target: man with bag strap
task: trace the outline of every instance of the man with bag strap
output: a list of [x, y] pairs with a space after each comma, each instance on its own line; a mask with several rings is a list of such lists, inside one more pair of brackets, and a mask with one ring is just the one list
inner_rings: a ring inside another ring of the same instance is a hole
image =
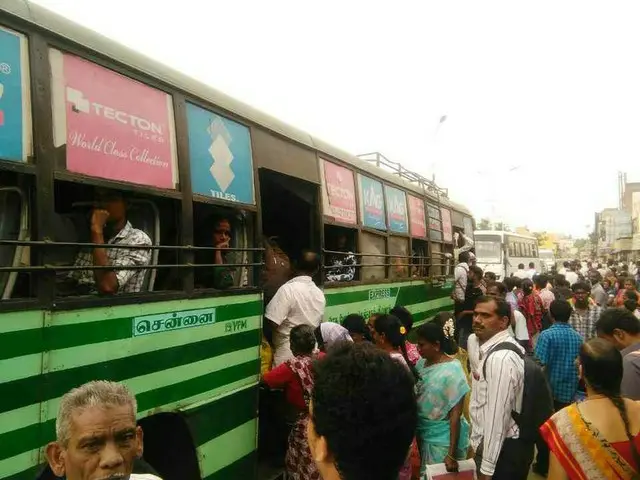
[[[478, 371], [472, 373], [476, 379], [472, 390], [470, 410], [472, 421], [471, 444], [474, 450], [480, 480], [526, 480], [532, 462], [537, 431], [534, 424], [544, 422], [552, 412], [552, 408], [544, 419], [538, 420], [539, 410], [546, 410], [552, 402], [546, 381], [540, 368], [530, 357], [526, 357], [524, 350], [508, 332], [510, 320], [510, 306], [504, 299], [490, 297], [479, 297], [474, 310], [473, 329], [476, 336], [472, 338], [480, 352]], [[532, 394], [534, 390], [544, 408], [538, 409]], [[546, 394], [543, 390], [541, 385], [546, 385]]]

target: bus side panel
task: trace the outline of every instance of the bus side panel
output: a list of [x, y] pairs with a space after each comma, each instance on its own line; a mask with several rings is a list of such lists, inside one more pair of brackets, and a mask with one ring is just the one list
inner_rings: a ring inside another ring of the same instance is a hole
[[[71, 389], [91, 380], [103, 379], [123, 382], [133, 391], [138, 403], [138, 417], [143, 418], [163, 412], [175, 412], [195, 404], [204, 404], [222, 395], [257, 384], [259, 376], [259, 355], [262, 303], [260, 295], [244, 295], [190, 300], [185, 300], [58, 312], [52, 312], [43, 336], [43, 375], [26, 378], [20, 395], [10, 394], [12, 410], [35, 405], [42, 395], [40, 437], [31, 436], [21, 448], [23, 454], [36, 450], [55, 438], [55, 419], [62, 395]], [[15, 463], [11, 470], [18, 472], [32, 466], [35, 460]], [[11, 472], [5, 470], [0, 478]]]
[[439, 311], [453, 309], [453, 303], [450, 297], [453, 286], [451, 281], [440, 283], [430, 283], [423, 280], [406, 281], [406, 282], [326, 288], [325, 293], [327, 304], [325, 314], [325, 320], [340, 323], [346, 316], [353, 313], [357, 313], [367, 318], [372, 314], [378, 312], [386, 312], [395, 305], [405, 306], [414, 316], [414, 327], [428, 320]]
[[42, 397], [43, 329], [45, 315], [41, 310], [6, 313], [0, 314], [0, 478], [23, 479], [32, 480], [35, 476], [34, 466], [39, 462], [39, 449], [45, 440], [42, 434], [40, 422]]
[[258, 401], [258, 389], [257, 384], [219, 398], [209, 404], [186, 412], [188, 423], [198, 450], [198, 455], [203, 480], [251, 479], [256, 477], [257, 467]]

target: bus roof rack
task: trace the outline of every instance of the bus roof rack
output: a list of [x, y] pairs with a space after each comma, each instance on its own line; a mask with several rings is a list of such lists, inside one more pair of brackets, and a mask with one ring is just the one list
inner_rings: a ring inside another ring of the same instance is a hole
[[435, 182], [417, 173], [407, 169], [398, 162], [394, 162], [378, 152], [365, 153], [357, 156], [357, 157], [393, 174], [397, 175], [401, 178], [417, 185], [423, 189], [427, 193], [448, 199], [448, 189], [439, 187]]

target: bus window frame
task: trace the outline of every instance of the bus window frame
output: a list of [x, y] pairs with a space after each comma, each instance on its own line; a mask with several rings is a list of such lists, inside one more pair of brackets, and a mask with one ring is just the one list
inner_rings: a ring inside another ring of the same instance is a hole
[[[145, 195], [152, 201], [155, 196], [179, 200], [182, 207], [178, 217], [182, 227], [178, 232], [180, 243], [183, 247], [193, 244], [194, 223], [192, 213], [193, 201], [200, 201], [225, 207], [241, 208], [256, 213], [254, 223], [260, 222], [260, 203], [255, 164], [253, 173], [256, 204], [252, 205], [194, 197], [191, 187], [186, 110], [187, 101], [253, 129], [254, 125], [226, 110], [157, 79], [153, 76], [129, 66], [89, 48], [84, 47], [51, 32], [42, 32], [38, 26], [22, 25], [20, 20], [3, 19], [2, 25], [27, 37], [27, 52], [31, 98], [33, 160], [29, 163], [0, 160], [0, 170], [35, 176], [32, 206], [31, 238], [39, 242], [53, 237], [54, 193], [54, 181], [69, 181], [74, 183], [108, 188]], [[175, 189], [163, 189], [150, 186], [117, 181], [70, 172], [62, 165], [53, 145], [53, 121], [49, 53], [50, 49], [73, 55], [165, 93], [172, 98], [176, 161], [179, 181]], [[52, 273], [35, 275], [34, 297], [0, 301], [0, 311], [10, 311], [28, 308], [43, 308], [59, 310], [153, 302], [176, 299], [209, 297], [213, 295], [234, 295], [259, 292], [257, 285], [224, 291], [212, 289], [193, 290], [192, 268], [180, 267], [187, 274], [180, 277], [183, 290], [129, 293], [110, 296], [93, 295], [61, 298], [55, 296], [55, 285]], [[186, 265], [192, 252], [180, 249], [180, 263]], [[32, 255], [37, 258], [33, 265], [43, 265], [42, 253]], [[258, 228], [250, 241], [256, 246]]]

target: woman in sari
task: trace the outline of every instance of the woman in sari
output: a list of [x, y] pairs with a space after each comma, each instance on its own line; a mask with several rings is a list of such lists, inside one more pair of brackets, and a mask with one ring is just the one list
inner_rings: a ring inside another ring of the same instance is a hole
[[309, 402], [314, 383], [312, 373], [312, 363], [315, 358], [313, 354], [316, 346], [316, 340], [313, 326], [300, 325], [293, 328], [290, 333], [290, 347], [294, 357], [263, 375], [262, 382], [271, 388], [284, 388], [286, 400], [296, 410], [296, 420], [289, 435], [287, 452], [285, 458], [285, 464], [287, 479], [296, 480], [320, 480], [320, 476], [309, 449], [306, 433], [306, 429], [309, 413]]
[[[391, 357], [406, 368], [412, 375], [415, 381], [417, 377], [415, 368], [409, 361], [406, 349], [406, 336], [407, 332], [406, 328], [396, 316], [389, 314], [376, 315], [372, 322], [372, 334], [374, 343], [381, 349], [388, 353]], [[401, 469], [398, 480], [409, 480], [413, 477], [411, 457], [411, 453], [415, 452], [413, 456], [417, 458], [418, 455], [415, 440], [412, 444], [412, 450], [409, 452], [405, 463]]]
[[640, 411], [639, 403], [620, 397], [620, 388], [623, 372], [623, 365], [621, 353], [607, 340], [596, 338], [583, 344], [579, 356], [579, 373], [586, 385], [587, 399], [579, 404], [572, 404], [553, 415], [539, 430], [551, 450], [550, 466], [548, 480], [635, 480], [640, 479]]
[[436, 319], [417, 328], [418, 349], [423, 359], [416, 366], [419, 377], [417, 392], [418, 410], [418, 425], [417, 432], [422, 459], [421, 464], [421, 475], [428, 464], [444, 463], [448, 471], [455, 473], [458, 469], [458, 461], [466, 458], [469, 441], [469, 424], [462, 414], [465, 397], [470, 390], [466, 376], [459, 361], [449, 356], [456, 353], [457, 347], [454, 341], [454, 318], [449, 318], [442, 324]]

